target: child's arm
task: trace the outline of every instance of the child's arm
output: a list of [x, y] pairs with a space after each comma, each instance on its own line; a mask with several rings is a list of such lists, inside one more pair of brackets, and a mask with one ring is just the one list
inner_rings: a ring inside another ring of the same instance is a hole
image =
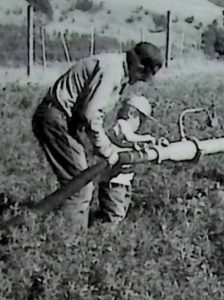
[[130, 126], [125, 122], [120, 122], [121, 129], [123, 134], [124, 135], [126, 140], [130, 142], [136, 143], [137, 142], [153, 142], [151, 143], [155, 144], [156, 138], [149, 134], [140, 135], [142, 134], [137, 134], [131, 130]]
[[133, 133], [129, 135], [129, 132], [126, 136], [125, 134], [126, 139], [132, 142], [150, 142], [155, 143], [155, 138], [149, 134], [141, 135]]

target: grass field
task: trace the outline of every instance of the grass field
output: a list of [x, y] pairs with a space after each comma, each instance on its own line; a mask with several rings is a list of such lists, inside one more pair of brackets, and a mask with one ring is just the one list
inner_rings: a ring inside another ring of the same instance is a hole
[[[49, 215], [46, 219], [38, 220], [32, 215], [27, 219], [28, 229], [14, 229], [9, 244], [1, 240], [0, 255], [0, 300], [58, 299], [115, 300], [224, 300], [224, 270], [223, 249], [224, 234], [211, 234], [224, 228], [224, 197], [217, 183], [223, 183], [223, 177], [216, 174], [211, 170], [224, 174], [223, 154], [203, 158], [198, 164], [179, 164], [146, 165], [138, 167], [134, 185], [134, 198], [127, 218], [115, 232], [109, 226], [97, 224], [86, 233], [80, 232], [72, 236], [62, 216]], [[10, 83], [0, 87], [0, 111], [1, 117], [0, 136], [1, 140], [0, 155], [0, 191], [2, 200], [7, 197], [21, 201], [28, 200], [37, 201], [55, 189], [57, 185], [55, 178], [31, 132], [31, 117], [37, 104], [47, 89], [35, 83], [24, 85]], [[172, 141], [180, 139], [177, 124], [179, 114], [183, 108], [201, 106], [209, 107], [214, 99], [217, 106], [217, 112], [223, 120], [224, 114], [224, 106], [223, 65], [213, 65], [208, 63], [209, 68], [201, 67], [197, 73], [176, 71], [172, 76], [165, 72], [157, 77], [159, 93], [154, 90], [148, 92], [155, 102], [154, 115], [162, 124], [161, 129], [150, 123], [144, 126], [159, 138], [162, 134]], [[222, 126], [215, 129], [206, 127], [205, 116], [202, 114], [186, 119], [186, 127], [189, 134], [202, 138], [208, 138], [222, 136]]]

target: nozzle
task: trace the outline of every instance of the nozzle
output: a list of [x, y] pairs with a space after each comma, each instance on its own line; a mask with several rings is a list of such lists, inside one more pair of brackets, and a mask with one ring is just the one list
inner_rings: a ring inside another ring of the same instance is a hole
[[206, 124], [210, 127], [214, 128], [218, 127], [219, 123], [219, 119], [216, 114], [215, 104], [213, 103], [211, 107], [211, 113], [209, 110], [205, 110], [207, 111], [208, 118]]

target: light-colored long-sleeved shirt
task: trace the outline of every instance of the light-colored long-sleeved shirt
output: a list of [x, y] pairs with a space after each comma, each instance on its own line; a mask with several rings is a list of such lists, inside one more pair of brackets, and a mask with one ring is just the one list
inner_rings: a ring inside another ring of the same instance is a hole
[[[125, 53], [119, 54], [115, 53], [113, 54], [102, 54], [83, 59], [76, 64], [60, 77], [50, 89], [50, 93], [57, 101], [60, 106], [72, 121], [71, 126], [74, 126], [74, 130], [79, 124], [76, 123], [83, 119], [88, 133], [98, 153], [107, 158], [108, 158], [115, 149], [104, 129], [104, 117], [106, 112], [112, 111], [114, 106], [120, 99], [123, 89], [128, 83], [128, 72]], [[77, 118], [73, 116], [79, 116]]]

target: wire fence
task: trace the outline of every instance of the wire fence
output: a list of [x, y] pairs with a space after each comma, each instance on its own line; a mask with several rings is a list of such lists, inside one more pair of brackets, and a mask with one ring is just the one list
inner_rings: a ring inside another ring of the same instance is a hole
[[[34, 35], [33, 40], [33, 58], [34, 64], [42, 64], [46, 65], [54, 61], [63, 62], [67, 60], [75, 61], [93, 54], [105, 52], [118, 52], [123, 51], [131, 47], [137, 42], [143, 40], [154, 41], [155, 37], [163, 39], [161, 49], [165, 53], [166, 43], [166, 28], [163, 28], [162, 33], [145, 31], [143, 26], [139, 28], [139, 33], [134, 37], [136, 38], [122, 43], [122, 35], [126, 34], [122, 31], [122, 27], [118, 29], [116, 36], [109, 36], [103, 35], [98, 32], [92, 27], [87, 34], [80, 34], [66, 30], [63, 32], [53, 32], [51, 35], [44, 31], [44, 50], [43, 47], [43, 28], [35, 26], [33, 31]], [[0, 47], [0, 65], [16, 67], [27, 65], [28, 61], [27, 40], [27, 26], [5, 25], [0, 25], [0, 34], [1, 38]], [[169, 49], [171, 59], [177, 57], [181, 58], [183, 54], [191, 49], [201, 51], [201, 27], [196, 31], [192, 37], [192, 30], [189, 30], [190, 24], [183, 23], [184, 25], [177, 24], [171, 12], [171, 16]]]
[[[124, 50], [132, 46], [136, 41], [130, 41], [122, 43], [115, 37], [103, 36], [97, 33], [94, 34], [94, 42], [92, 39], [91, 30], [89, 34], [79, 34], [74, 32], [70, 33], [66, 31], [64, 32], [55, 32], [52, 34], [45, 33], [44, 41], [46, 61], [51, 62], [57, 61], [62, 62], [66, 61], [65, 50], [62, 41], [65, 40], [71, 60], [74, 61], [84, 57], [89, 56], [92, 52], [96, 54], [98, 53], [111, 51], [116, 52], [121, 51], [121, 47]], [[0, 34], [1, 38], [0, 47], [0, 65], [5, 66], [10, 66], [19, 67], [27, 64], [28, 57], [27, 46], [27, 30], [26, 26], [0, 25]], [[43, 32], [41, 28], [34, 27], [33, 51], [34, 49], [33, 55], [34, 63], [41, 64], [43, 63]]]

